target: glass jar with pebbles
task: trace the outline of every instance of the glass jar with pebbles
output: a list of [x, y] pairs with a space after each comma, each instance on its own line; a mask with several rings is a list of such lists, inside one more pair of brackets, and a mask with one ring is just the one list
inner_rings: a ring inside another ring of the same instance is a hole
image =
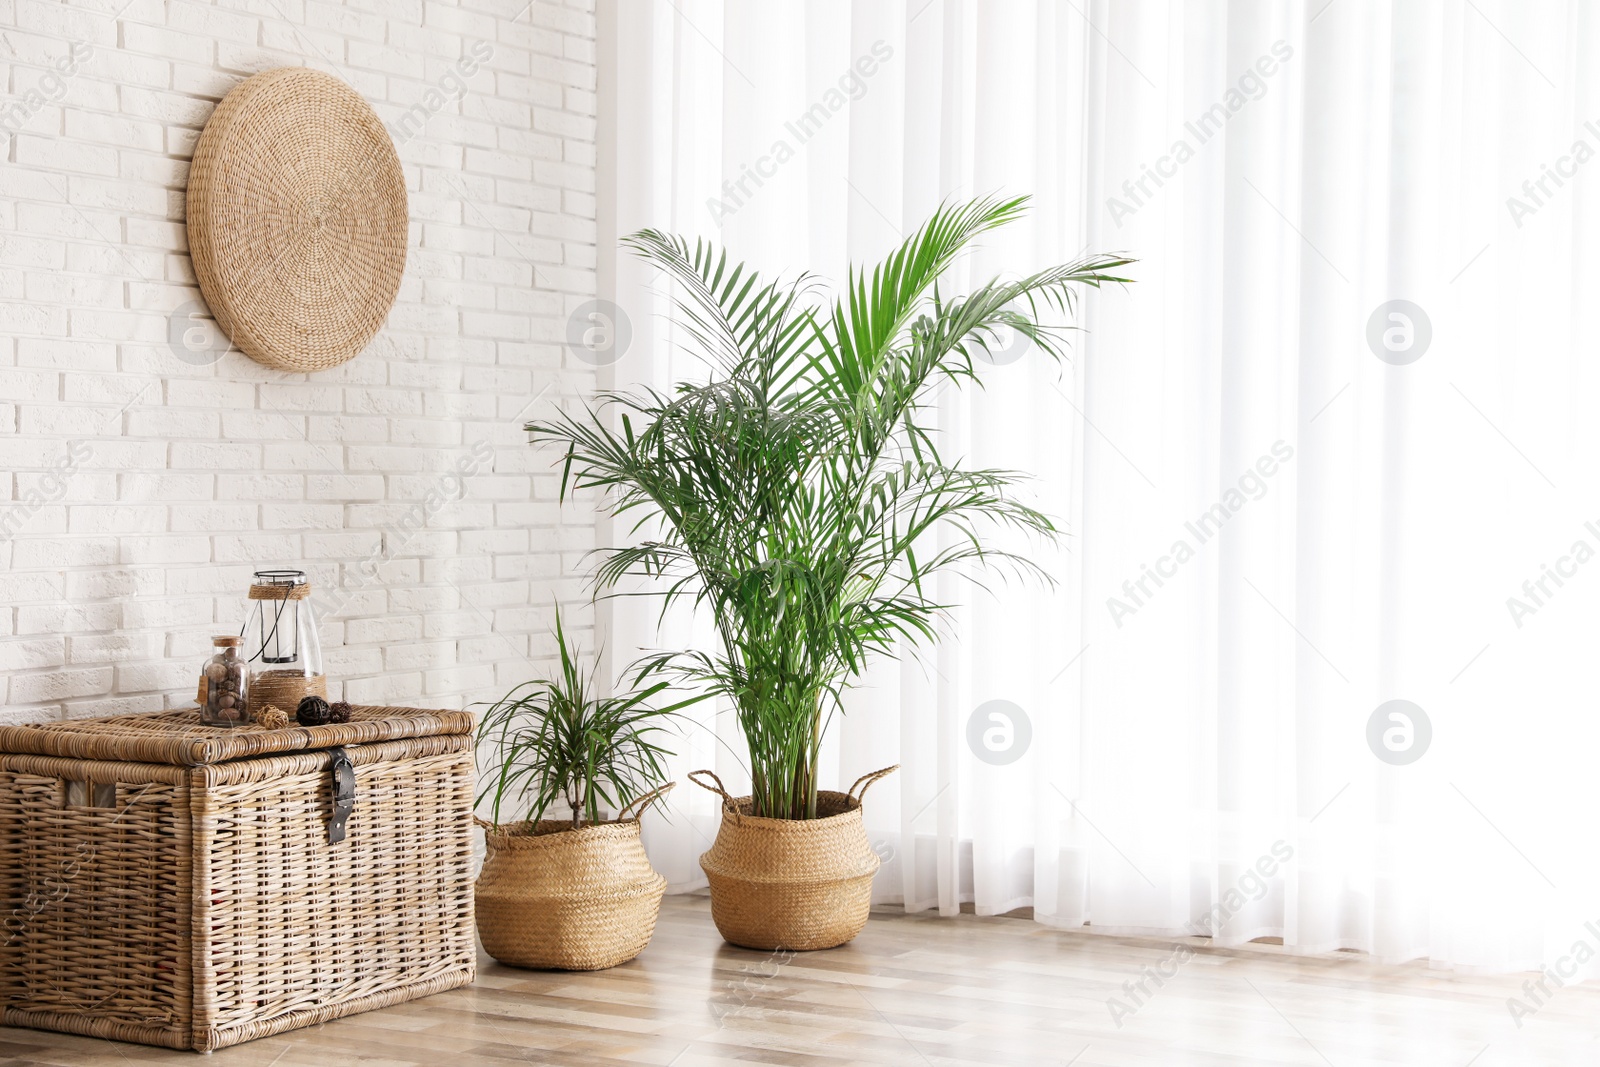
[[214, 651], [203, 667], [198, 695], [201, 723], [212, 726], [232, 727], [250, 722], [248, 701], [249, 679], [240, 649], [241, 638], [230, 635], [220, 635], [213, 638]]

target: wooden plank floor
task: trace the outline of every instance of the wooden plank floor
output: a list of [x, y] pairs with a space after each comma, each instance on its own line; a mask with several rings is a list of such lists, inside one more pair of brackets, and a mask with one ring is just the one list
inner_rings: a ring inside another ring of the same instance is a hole
[[[1385, 967], [1354, 957], [1302, 960], [1269, 948], [1198, 952], [1180, 964], [1168, 943], [1055, 932], [1022, 919], [875, 914], [861, 938], [839, 950], [794, 956], [735, 950], [717, 937], [704, 896], [667, 897], [654, 941], [638, 960], [610, 971], [581, 974], [518, 971], [485, 961], [475, 986], [217, 1052], [207, 1064], [270, 1067], [556, 1064], [589, 1067], [621, 1065], [992, 1065], [1047, 1064], [1099, 1067], [1120, 1065], [1488, 1067], [1600, 1063], [1600, 989], [1563, 988], [1518, 1029], [1505, 1006], [1528, 976], [1460, 979], [1417, 966]], [[110, 1066], [201, 1062], [191, 1054], [18, 1029], [0, 1029], [0, 1064]], [[1160, 965], [1171, 974], [1132, 1015], [1114, 1021], [1107, 1004], [1144, 970]]]

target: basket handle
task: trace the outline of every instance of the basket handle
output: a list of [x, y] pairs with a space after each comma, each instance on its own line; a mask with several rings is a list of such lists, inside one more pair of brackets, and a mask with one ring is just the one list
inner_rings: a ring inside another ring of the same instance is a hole
[[[881, 779], [899, 769], [900, 765], [896, 764], [862, 776], [851, 787], [847, 794], [852, 799], [858, 802], [862, 801], [868, 788]], [[856, 793], [859, 787], [860, 793]]]
[[498, 830], [497, 824], [483, 819], [474, 814], [473, 821], [476, 825], [488, 832], [494, 832]]
[[618, 813], [617, 820], [621, 821], [630, 817], [629, 813], [633, 812], [635, 817], [642, 817], [649, 804], [662, 797], [674, 787], [677, 782], [668, 782], [663, 785], [636, 799], [623, 807]]
[[[689, 773], [687, 777], [698, 786], [722, 796], [725, 806], [734, 807], [735, 800], [725, 789], [720, 779], [712, 770], [697, 770]], [[707, 784], [695, 776], [706, 775], [715, 783], [714, 787]]]

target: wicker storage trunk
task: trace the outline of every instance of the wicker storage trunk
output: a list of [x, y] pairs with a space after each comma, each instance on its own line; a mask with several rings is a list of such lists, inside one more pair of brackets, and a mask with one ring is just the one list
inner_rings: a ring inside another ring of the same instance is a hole
[[[472, 887], [472, 719], [466, 712], [358, 707], [348, 724], [283, 729], [202, 727], [195, 710], [0, 729], [0, 1023], [205, 1051], [468, 984], [474, 977], [476, 955]], [[340, 834], [335, 802], [349, 795], [352, 776], [355, 796]]]

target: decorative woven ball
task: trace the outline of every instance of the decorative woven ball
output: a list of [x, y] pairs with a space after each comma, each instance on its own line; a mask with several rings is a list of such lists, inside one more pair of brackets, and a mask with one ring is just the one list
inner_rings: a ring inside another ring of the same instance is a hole
[[328, 724], [331, 719], [331, 711], [329, 703], [323, 698], [315, 695], [310, 695], [303, 698], [299, 703], [296, 714], [296, 721], [303, 726], [319, 726]]
[[352, 706], [346, 701], [337, 701], [330, 704], [330, 722], [336, 724], [349, 723], [352, 713]]
[[267, 705], [264, 709], [255, 715], [255, 721], [266, 729], [279, 729], [286, 728], [289, 724], [288, 714], [275, 705]]
[[219, 326], [250, 358], [279, 369], [304, 372], [335, 367], [360, 353], [382, 326], [398, 292], [407, 254], [408, 206], [403, 172], [390, 135], [371, 107], [353, 88], [327, 74], [301, 66], [261, 72], [236, 86], [216, 108], [197, 142], [190, 171], [187, 196], [188, 241], [199, 286]]

